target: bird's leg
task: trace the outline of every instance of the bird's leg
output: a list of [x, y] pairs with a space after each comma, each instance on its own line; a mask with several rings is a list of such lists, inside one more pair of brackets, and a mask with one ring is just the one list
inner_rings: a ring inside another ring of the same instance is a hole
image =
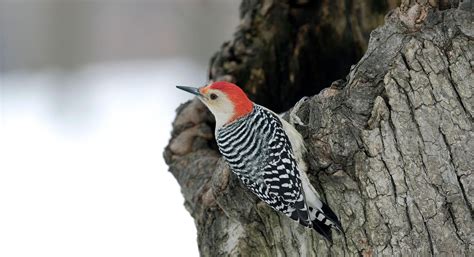
[[289, 114], [289, 123], [294, 126], [296, 124], [300, 125], [301, 126], [308, 126], [302, 122], [300, 118], [297, 114], [298, 110], [302, 107], [300, 106], [310, 98], [306, 96], [305, 96], [298, 101], [292, 109]]

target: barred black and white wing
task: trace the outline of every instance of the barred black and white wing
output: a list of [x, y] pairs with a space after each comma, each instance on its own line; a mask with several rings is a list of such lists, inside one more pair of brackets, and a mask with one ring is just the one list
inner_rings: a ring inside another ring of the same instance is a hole
[[[337, 218], [329, 208], [319, 200], [319, 197], [312, 187], [304, 174], [302, 180], [297, 161], [294, 155], [291, 142], [284, 128], [285, 126], [276, 114], [260, 106], [255, 105], [253, 111], [248, 115], [228, 125], [218, 129], [215, 134], [220, 151], [232, 170], [249, 189], [274, 209], [281, 212], [305, 226], [314, 228], [330, 240], [330, 229], [332, 225], [339, 225]], [[315, 203], [308, 203], [306, 195]], [[328, 215], [321, 209], [328, 209]]]

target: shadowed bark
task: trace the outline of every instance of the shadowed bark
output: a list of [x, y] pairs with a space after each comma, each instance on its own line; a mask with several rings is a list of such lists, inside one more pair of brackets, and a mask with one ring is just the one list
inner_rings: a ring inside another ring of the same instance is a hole
[[416, 256], [469, 256], [473, 249], [472, 227], [474, 192], [472, 171], [474, 167], [473, 97], [474, 33], [472, 1], [444, 1], [402, 0], [400, 6], [387, 14], [384, 25], [372, 31], [365, 54], [359, 59], [365, 48], [367, 35], [380, 21], [378, 17], [396, 5], [388, 1], [377, 10], [373, 1], [361, 1], [354, 5], [351, 1], [305, 1], [258, 1], [244, 0], [241, 9], [242, 23], [233, 41], [225, 44], [212, 60], [210, 75], [212, 79], [228, 79], [241, 85], [256, 102], [283, 111], [304, 94], [317, 94], [320, 86], [328, 87], [304, 103], [297, 113], [307, 126], [296, 126], [307, 142], [310, 179], [341, 220], [344, 234], [333, 233], [335, 244], [331, 245], [315, 232], [304, 228], [265, 205], [243, 187], [220, 157], [213, 136], [213, 118], [197, 99], [179, 106], [170, 142], [165, 151], [165, 159], [181, 187], [186, 206], [196, 222], [201, 256], [368, 256], [393, 255]]
[[285, 111], [304, 95], [314, 95], [331, 83], [347, 74], [351, 65], [356, 63], [366, 50], [368, 37], [371, 31], [383, 23], [384, 15], [396, 6], [396, 0], [367, 0], [353, 1], [339, 0], [321, 1], [299, 0], [267, 0], [263, 1], [253, 0], [243, 0], [240, 12], [241, 21], [233, 40], [224, 44], [221, 50], [211, 59], [210, 78], [217, 79], [226, 79], [241, 85], [248, 94], [257, 102], [276, 111]]

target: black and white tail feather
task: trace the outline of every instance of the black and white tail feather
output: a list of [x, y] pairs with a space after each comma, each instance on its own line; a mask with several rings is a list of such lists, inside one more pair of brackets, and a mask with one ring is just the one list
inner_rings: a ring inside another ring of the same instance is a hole
[[[321, 201], [319, 195], [310, 182], [307, 176], [307, 166], [303, 156], [306, 154], [306, 148], [301, 134], [290, 124], [279, 116], [283, 127], [288, 136], [289, 139], [292, 146], [293, 153], [297, 162], [297, 167], [299, 171], [304, 195], [303, 202], [299, 204], [302, 208], [298, 211], [292, 214], [291, 218], [298, 221], [301, 225], [312, 228], [321, 234], [329, 241], [332, 243], [332, 237], [331, 228], [335, 228], [337, 232], [342, 232], [342, 226], [337, 216], [328, 205]], [[293, 113], [290, 113], [290, 121], [296, 118], [292, 117]], [[300, 100], [297, 105], [301, 104]], [[297, 121], [301, 122], [298, 117]]]

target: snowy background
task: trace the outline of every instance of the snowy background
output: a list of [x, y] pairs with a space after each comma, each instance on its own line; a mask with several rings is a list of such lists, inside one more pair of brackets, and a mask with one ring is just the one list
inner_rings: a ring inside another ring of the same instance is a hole
[[12, 1], [0, 0], [0, 256], [198, 256], [194, 223], [184, 206], [178, 184], [168, 171], [162, 156], [163, 149], [168, 141], [176, 107], [191, 96], [175, 89], [175, 85], [199, 86], [206, 83], [208, 60], [223, 42], [230, 39], [238, 21], [238, 0], [141, 0], [137, 1], [33, 0]]

